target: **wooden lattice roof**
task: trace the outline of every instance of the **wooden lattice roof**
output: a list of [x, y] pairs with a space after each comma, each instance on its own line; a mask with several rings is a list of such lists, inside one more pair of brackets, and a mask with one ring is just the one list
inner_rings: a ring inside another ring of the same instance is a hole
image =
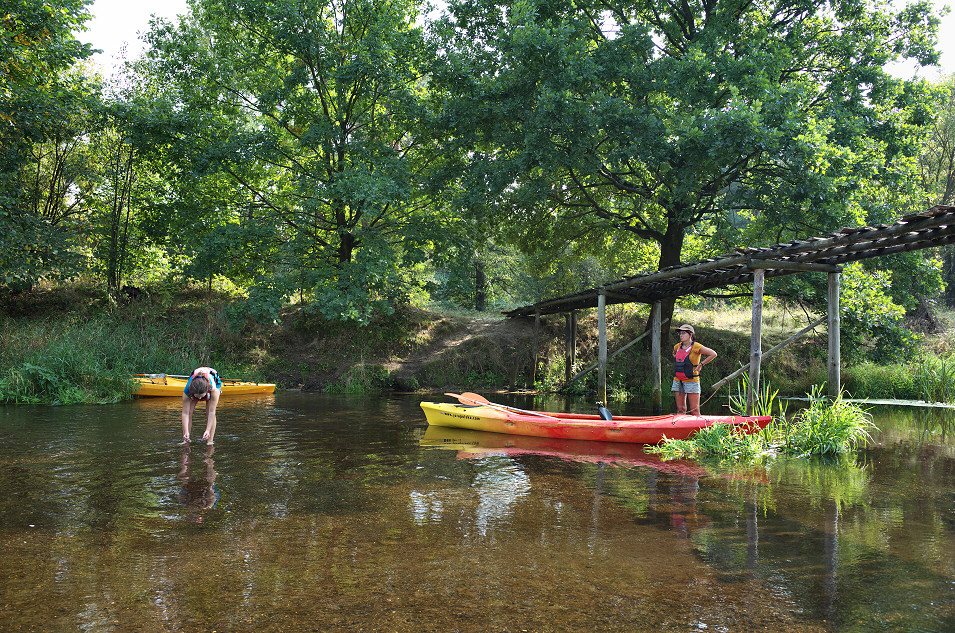
[[651, 303], [667, 298], [698, 293], [717, 288], [753, 282], [755, 269], [764, 269], [766, 278], [778, 277], [808, 271], [837, 271], [839, 264], [897, 253], [923, 249], [955, 243], [955, 206], [936, 206], [924, 212], [903, 217], [893, 224], [856, 228], [844, 228], [826, 237], [817, 237], [761, 248], [739, 248], [733, 253], [692, 264], [672, 267], [651, 273], [623, 278], [589, 290], [544, 301], [505, 312], [508, 317], [531, 316], [538, 312], [543, 315], [597, 307], [599, 293], [604, 292], [607, 305], [631, 302]]

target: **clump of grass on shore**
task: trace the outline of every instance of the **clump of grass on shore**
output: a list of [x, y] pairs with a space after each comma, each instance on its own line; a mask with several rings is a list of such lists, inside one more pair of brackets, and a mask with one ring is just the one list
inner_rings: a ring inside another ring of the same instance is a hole
[[[822, 386], [809, 395], [810, 405], [787, 420], [784, 408], [766, 428], [754, 433], [729, 425], [717, 424], [701, 430], [686, 440], [665, 440], [662, 445], [646, 449], [667, 459], [684, 458], [752, 459], [759, 456], [777, 454], [801, 457], [846, 455], [871, 439], [868, 430], [872, 427], [871, 416], [859, 406], [845, 401], [841, 394], [831, 402], [822, 396]], [[772, 411], [776, 393], [767, 387], [759, 391], [768, 399], [754, 407], [757, 414], [767, 414]]]

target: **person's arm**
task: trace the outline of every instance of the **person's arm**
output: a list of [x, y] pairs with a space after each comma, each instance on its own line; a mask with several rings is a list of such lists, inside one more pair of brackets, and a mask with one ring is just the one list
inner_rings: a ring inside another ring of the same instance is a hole
[[188, 443], [190, 439], [191, 429], [191, 420], [192, 414], [195, 408], [196, 402], [187, 396], [184, 392], [183, 397], [182, 422], [183, 434], [183, 442]]
[[221, 391], [213, 385], [209, 398], [206, 404], [207, 414], [207, 422], [205, 431], [202, 438], [209, 444], [213, 444], [216, 427], [216, 409]]
[[699, 375], [699, 373], [702, 368], [702, 366], [710, 362], [717, 357], [717, 353], [710, 348], [701, 345], [700, 351], [701, 359], [696, 371], [697, 375]]

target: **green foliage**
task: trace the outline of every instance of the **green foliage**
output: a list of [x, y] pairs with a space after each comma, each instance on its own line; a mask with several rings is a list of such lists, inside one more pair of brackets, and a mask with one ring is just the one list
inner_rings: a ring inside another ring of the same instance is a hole
[[379, 365], [371, 365], [363, 363], [359, 363], [348, 368], [338, 381], [326, 388], [326, 392], [333, 393], [359, 394], [380, 392], [391, 388], [393, 383], [389, 370]]
[[[193, 248], [192, 274], [235, 274], [222, 259], [254, 261], [244, 278], [254, 278], [249, 315], [275, 315], [274, 307], [297, 295], [316, 310], [332, 318], [364, 323], [389, 310], [410, 293], [409, 277], [401, 272], [432, 239], [416, 228], [424, 207], [423, 175], [429, 164], [429, 115], [424, 98], [423, 77], [432, 55], [416, 22], [419, 5], [412, 1], [381, 3], [365, 0], [336, 5], [310, 0], [298, 3], [263, 3], [232, 0], [200, 0], [191, 5], [191, 14], [177, 25], [158, 23], [148, 37], [153, 47], [141, 72], [161, 88], [161, 98], [176, 115], [177, 133], [172, 148], [180, 170], [219, 185], [191, 189], [205, 243]], [[226, 244], [216, 234], [230, 222], [268, 232], [265, 242], [246, 242], [241, 231], [232, 231]]]
[[914, 380], [919, 398], [928, 402], [955, 403], [955, 359], [951, 358], [944, 359], [933, 356], [921, 358], [915, 368]]
[[[76, 272], [82, 263], [73, 250], [72, 233], [64, 219], [71, 212], [68, 199], [76, 168], [82, 165], [72, 152], [77, 124], [84, 125], [81, 114], [96, 100], [96, 87], [69, 68], [91, 54], [90, 47], [76, 40], [74, 33], [89, 17], [86, 10], [87, 0], [11, 0], [0, 11], [0, 289], [20, 290], [31, 287], [43, 279], [62, 279]], [[55, 164], [57, 171], [47, 169]]]
[[[699, 431], [687, 440], [666, 440], [660, 446], [648, 448], [650, 452], [658, 453], [668, 459], [709, 457], [721, 459], [751, 460], [761, 456], [775, 454], [802, 457], [829, 457], [848, 454], [870, 439], [868, 429], [872, 428], [871, 416], [857, 405], [845, 401], [841, 394], [831, 402], [821, 395], [823, 387], [817, 387], [810, 395], [809, 407], [796, 413], [791, 421], [786, 420], [784, 409], [766, 428], [756, 433], [728, 425], [716, 424]], [[764, 403], [765, 410], [772, 411], [775, 393], [767, 388], [763, 391], [767, 396], [768, 403]]]
[[842, 381], [844, 390], [856, 399], [898, 399], [915, 400], [924, 399], [919, 388], [919, 368], [917, 364], [900, 364], [880, 365], [870, 362], [862, 362], [842, 367]]
[[598, 254], [593, 246], [628, 234], [658, 246], [657, 266], [664, 267], [690, 259], [684, 254], [773, 240], [782, 241], [867, 222], [870, 216], [907, 209], [918, 194], [910, 178], [929, 94], [918, 84], [894, 80], [881, 69], [891, 59], [911, 56], [926, 64], [938, 58], [933, 46], [938, 20], [923, 4], [895, 12], [853, 0], [808, 4], [793, 12], [786, 2], [756, 4], [725, 0], [707, 4], [623, 3], [609, 16], [602, 5], [585, 0], [509, 2], [449, 2], [449, 16], [432, 27], [446, 58], [430, 84], [444, 98], [443, 121], [460, 157], [465, 204], [479, 199], [482, 216], [493, 215], [512, 241], [528, 252], [557, 253], [570, 242], [578, 253]]
[[891, 284], [891, 272], [866, 270], [859, 262], [845, 266], [841, 278], [840, 300], [841, 314], [840, 334], [843, 342], [843, 358], [849, 363], [867, 358], [877, 362], [891, 362], [910, 357], [920, 339], [904, 327], [903, 322], [905, 311], [903, 307], [895, 303], [888, 294]]
[[130, 365], [110, 353], [110, 345], [104, 342], [110, 337], [108, 325], [102, 321], [72, 322], [67, 329], [58, 322], [45, 322], [19, 327], [10, 322], [5, 322], [0, 332], [4, 350], [0, 367], [0, 401], [17, 404], [65, 404], [113, 402], [129, 398], [133, 390]]
[[[761, 416], [774, 416], [774, 409], [785, 417], [785, 404], [778, 397], [779, 389], [774, 389], [761, 375], [760, 384], [755, 391], [755, 398], [753, 404], [752, 415]], [[744, 372], [734, 384], [735, 389], [729, 397], [730, 410], [739, 415], [745, 415], [750, 382], [748, 372]]]
[[732, 425], [718, 423], [700, 430], [687, 440], [666, 439], [662, 445], [647, 448], [648, 452], [656, 453], [667, 459], [711, 457], [725, 459], [748, 460], [757, 456], [763, 448], [762, 436], [752, 436], [741, 433], [740, 429]]
[[919, 158], [919, 170], [921, 183], [927, 195], [929, 207], [935, 204], [951, 205], [955, 203], [955, 74], [933, 87], [936, 107], [930, 126], [928, 136], [922, 147], [922, 152]]
[[810, 395], [810, 405], [796, 414], [792, 424], [785, 425], [780, 431], [783, 439], [780, 449], [782, 453], [803, 457], [818, 455], [829, 456], [849, 453], [858, 445], [870, 440], [868, 429], [873, 427], [870, 415], [858, 405], [846, 402], [841, 393], [831, 402], [821, 396], [821, 388]]

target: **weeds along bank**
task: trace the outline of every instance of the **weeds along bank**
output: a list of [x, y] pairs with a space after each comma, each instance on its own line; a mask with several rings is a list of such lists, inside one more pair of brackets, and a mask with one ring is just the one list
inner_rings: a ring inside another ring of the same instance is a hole
[[[5, 303], [0, 318], [0, 400], [9, 403], [42, 403], [113, 402], [130, 397], [132, 373], [184, 374], [201, 365], [216, 366], [224, 376], [277, 383], [280, 389], [349, 393], [390, 391], [521, 390], [561, 391], [577, 394], [596, 394], [596, 371], [565, 388], [564, 317], [544, 317], [535, 372], [533, 320], [502, 319], [499, 315], [457, 315], [406, 306], [365, 326], [329, 322], [293, 308], [285, 312], [280, 322], [264, 325], [230, 318], [230, 296], [199, 290], [147, 294], [117, 302], [96, 290], [75, 288], [31, 293]], [[887, 366], [867, 364], [843, 367], [843, 382], [849, 395], [857, 397], [952, 400], [955, 363], [950, 355], [935, 351], [903, 364]], [[722, 310], [710, 312], [678, 313], [675, 320], [695, 324], [699, 340], [720, 354], [703, 372], [704, 389], [749, 361], [749, 312]], [[803, 395], [825, 380], [826, 333], [822, 329], [814, 336], [796, 343], [764, 364], [762, 374], [782, 395]], [[642, 342], [610, 361], [607, 378], [612, 401], [650, 397], [649, 351]], [[630, 307], [607, 311], [611, 353], [643, 332], [647, 314]], [[576, 371], [593, 363], [597, 355], [596, 315], [583, 313], [579, 321]], [[793, 315], [783, 313], [766, 315], [764, 349], [768, 349], [803, 326]], [[667, 359], [672, 328], [666, 328], [664, 381], [670, 368]]]

